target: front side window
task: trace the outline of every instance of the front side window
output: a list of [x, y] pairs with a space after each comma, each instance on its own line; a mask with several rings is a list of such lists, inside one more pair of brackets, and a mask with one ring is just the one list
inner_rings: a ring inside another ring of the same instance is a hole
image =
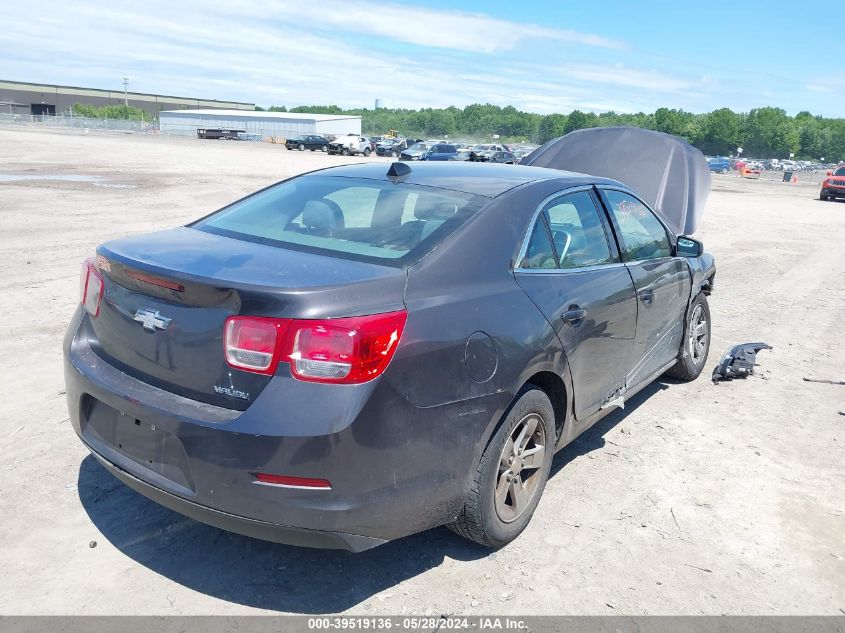
[[486, 198], [454, 191], [374, 180], [316, 175], [295, 178], [259, 192], [191, 225], [197, 229], [238, 239], [294, 249], [319, 252], [396, 265], [415, 260], [443, 239], [485, 204]]
[[845, 176], [845, 167], [841, 167], [837, 169], [836, 168], [834, 175], [839, 176]]
[[612, 190], [605, 190], [605, 194], [610, 204], [610, 209], [620, 234], [620, 248], [626, 261], [632, 261], [662, 258], [671, 256], [671, 245], [667, 231], [651, 210], [640, 201], [629, 194]]

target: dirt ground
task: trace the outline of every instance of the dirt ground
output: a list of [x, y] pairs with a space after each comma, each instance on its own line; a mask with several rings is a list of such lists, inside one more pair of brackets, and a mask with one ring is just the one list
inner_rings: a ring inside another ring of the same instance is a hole
[[[759, 355], [758, 377], [714, 386], [705, 375], [693, 383], [657, 382], [556, 456], [553, 475], [531, 524], [516, 542], [493, 554], [440, 528], [357, 555], [280, 546], [231, 534], [191, 521], [151, 503], [118, 483], [89, 456], [69, 425], [63, 388], [61, 341], [77, 302], [79, 264], [104, 240], [185, 223], [270, 182], [313, 168], [359, 160], [296, 152], [266, 144], [119, 135], [103, 136], [0, 128], [0, 287], [5, 298], [0, 333], [3, 404], [0, 415], [0, 614], [243, 614], [259, 612], [397, 614], [841, 614], [845, 606], [845, 386], [805, 382], [803, 377], [845, 381], [845, 204], [819, 202], [817, 185], [743, 181], [734, 175], [716, 176], [699, 236], [716, 258], [718, 269], [711, 305], [714, 330], [707, 375], [722, 353], [734, 343], [761, 340], [775, 347]], [[92, 180], [44, 180], [44, 176], [97, 176]]]

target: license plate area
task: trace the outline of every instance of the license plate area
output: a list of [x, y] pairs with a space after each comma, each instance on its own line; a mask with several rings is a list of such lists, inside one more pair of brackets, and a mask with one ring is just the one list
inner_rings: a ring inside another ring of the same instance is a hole
[[[184, 446], [177, 436], [150, 423], [125, 413], [92, 398], [82, 430], [83, 439], [109, 459], [116, 461], [106, 452], [114, 452], [145, 470], [150, 471], [180, 487], [195, 491]], [[143, 471], [139, 471], [139, 476], [143, 477]]]

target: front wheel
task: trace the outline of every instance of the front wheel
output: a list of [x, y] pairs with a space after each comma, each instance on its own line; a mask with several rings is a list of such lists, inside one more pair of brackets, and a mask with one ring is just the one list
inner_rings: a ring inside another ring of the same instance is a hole
[[667, 375], [678, 379], [691, 381], [697, 378], [703, 370], [709, 351], [711, 332], [711, 321], [709, 307], [706, 297], [700, 292], [691, 305], [685, 328], [681, 353], [675, 365], [666, 372]]
[[298, 150], [300, 151], [304, 151], [306, 149], [304, 144], [299, 144], [298, 146]]
[[539, 502], [550, 472], [556, 436], [553, 407], [547, 395], [538, 388], [530, 386], [524, 389], [491, 439], [475, 471], [463, 509], [454, 522], [448, 525], [451, 530], [468, 539], [489, 547], [502, 547], [516, 538], [527, 526]]
[[365, 157], [369, 157], [371, 153], [371, 149], [370, 148], [366, 148], [363, 152], [363, 154]]
[[351, 151], [347, 148], [343, 148], [340, 153], [344, 156], [349, 156], [350, 152]]
[[820, 195], [820, 200], [824, 201], [828, 201], [830, 199], [829, 196], [824, 195]]
[[327, 152], [328, 147], [324, 145], [324, 146], [321, 147], [321, 151], [323, 152]]

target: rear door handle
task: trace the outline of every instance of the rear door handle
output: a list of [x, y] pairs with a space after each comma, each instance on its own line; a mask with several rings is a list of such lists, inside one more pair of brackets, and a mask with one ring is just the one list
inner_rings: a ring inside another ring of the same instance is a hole
[[571, 306], [570, 309], [563, 313], [561, 317], [563, 322], [572, 325], [578, 325], [586, 317], [587, 311], [576, 306]]
[[654, 292], [651, 288], [640, 291], [639, 296], [642, 302], [648, 304], [652, 303], [654, 296]]

